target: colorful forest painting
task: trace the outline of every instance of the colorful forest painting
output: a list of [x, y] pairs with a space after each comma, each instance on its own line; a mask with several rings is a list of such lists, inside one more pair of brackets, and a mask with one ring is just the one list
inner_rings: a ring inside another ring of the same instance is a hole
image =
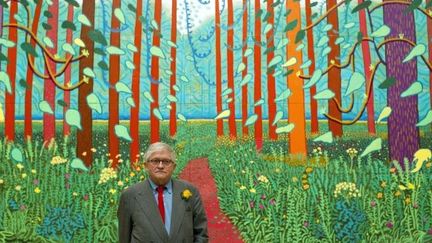
[[142, 156], [149, 143], [162, 141], [172, 145], [178, 154], [175, 177], [208, 173], [207, 180], [196, 182], [199, 189], [215, 182], [214, 191], [202, 192], [206, 206], [215, 205], [221, 214], [208, 211], [211, 241], [220, 242], [230, 237], [213, 232], [214, 225], [229, 224], [241, 242], [432, 242], [432, 1], [386, 0], [382, 1], [260, 0], [99, 0], [0, 0], [0, 171], [0, 242], [118, 242], [116, 213], [119, 195], [123, 189], [146, 178]]

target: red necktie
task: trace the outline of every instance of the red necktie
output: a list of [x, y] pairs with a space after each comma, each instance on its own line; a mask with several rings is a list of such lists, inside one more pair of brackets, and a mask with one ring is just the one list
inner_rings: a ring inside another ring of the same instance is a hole
[[165, 212], [164, 205], [163, 194], [165, 187], [163, 186], [158, 186], [157, 190], [158, 194], [158, 203], [159, 211], [161, 215], [163, 223], [165, 223]]

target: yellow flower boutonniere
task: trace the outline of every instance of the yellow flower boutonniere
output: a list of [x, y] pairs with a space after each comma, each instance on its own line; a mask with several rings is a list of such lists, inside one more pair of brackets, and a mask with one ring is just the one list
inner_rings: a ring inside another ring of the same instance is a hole
[[181, 195], [182, 199], [187, 200], [185, 201], [189, 200], [189, 198], [193, 195], [192, 193], [189, 189], [185, 189], [182, 193]]

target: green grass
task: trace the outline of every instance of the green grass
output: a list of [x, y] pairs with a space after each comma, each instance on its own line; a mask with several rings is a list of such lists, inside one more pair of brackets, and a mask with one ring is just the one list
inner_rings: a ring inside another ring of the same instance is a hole
[[[178, 175], [190, 159], [207, 156], [217, 184], [221, 207], [239, 229], [246, 242], [322, 242], [346, 241], [355, 242], [406, 242], [431, 241], [432, 213], [432, 168], [425, 165], [419, 173], [401, 172], [392, 172], [393, 164], [387, 162], [387, 148], [384, 142], [382, 151], [372, 153], [366, 158], [350, 157], [345, 150], [352, 148], [362, 151], [373, 139], [366, 134], [365, 124], [345, 128], [345, 136], [331, 144], [313, 143], [309, 137], [308, 144], [309, 155], [307, 161], [297, 161], [289, 157], [287, 139], [283, 136], [277, 141], [265, 141], [262, 153], [256, 153], [252, 137], [233, 141], [225, 137], [216, 139], [214, 122], [193, 121], [180, 124], [176, 138], [169, 138], [167, 123], [161, 123], [161, 140], [174, 146], [178, 154], [178, 165], [174, 174]], [[128, 143], [122, 141], [120, 147], [122, 162], [117, 173], [102, 176], [107, 181], [101, 181], [101, 174], [108, 171], [106, 125], [98, 123], [94, 127], [94, 165], [86, 172], [71, 168], [69, 162], [75, 155], [75, 141], [73, 137], [65, 139], [61, 135], [61, 126], [57, 131], [56, 143], [44, 149], [41, 142], [41, 125], [36, 123], [33, 141], [23, 141], [19, 133], [14, 144], [0, 141], [0, 241], [21, 242], [117, 242], [117, 226], [116, 213], [119, 194], [122, 189], [147, 177], [143, 170], [130, 170], [128, 156]], [[354, 183], [361, 196], [350, 196], [348, 188], [335, 198], [335, 187], [342, 182]], [[149, 123], [142, 123], [140, 141], [143, 153], [148, 144]], [[14, 147], [23, 152], [25, 160], [19, 163], [12, 161], [10, 153]], [[429, 131], [422, 131], [422, 147], [430, 147], [432, 137]], [[52, 165], [53, 158], [63, 158], [65, 163]], [[378, 136], [385, 138], [385, 127], [380, 126]], [[412, 184], [415, 188], [402, 190], [400, 186], [407, 186]], [[17, 131], [23, 131], [19, 122]]]

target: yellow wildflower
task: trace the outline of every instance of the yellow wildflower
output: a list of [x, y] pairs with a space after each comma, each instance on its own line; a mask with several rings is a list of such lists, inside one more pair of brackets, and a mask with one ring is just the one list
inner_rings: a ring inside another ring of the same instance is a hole
[[27, 177], [27, 174], [25, 173], [24, 172], [21, 176], [23, 179]]
[[114, 194], [118, 191], [117, 190], [112, 188], [109, 190], [109, 193]]
[[241, 187], [240, 185], [240, 190], [245, 190], [246, 188], [243, 184]]
[[22, 187], [19, 185], [18, 184], [15, 188], [15, 190], [20, 191]]
[[252, 187], [249, 191], [252, 193], [256, 193], [256, 190], [253, 188]]
[[20, 163], [19, 162], [16, 166], [19, 170], [23, 169], [25, 167]]
[[377, 199], [382, 199], [383, 198], [383, 194], [384, 193], [381, 192], [377, 193], [377, 197], [376, 195]]
[[35, 193], [38, 194], [41, 192], [40, 188], [38, 187], [37, 186], [34, 190]]
[[193, 195], [191, 191], [188, 189], [186, 189], [182, 192], [181, 197], [186, 200], [187, 200]]
[[38, 172], [34, 169], [32, 169], [31, 172], [32, 174], [36, 174]]

